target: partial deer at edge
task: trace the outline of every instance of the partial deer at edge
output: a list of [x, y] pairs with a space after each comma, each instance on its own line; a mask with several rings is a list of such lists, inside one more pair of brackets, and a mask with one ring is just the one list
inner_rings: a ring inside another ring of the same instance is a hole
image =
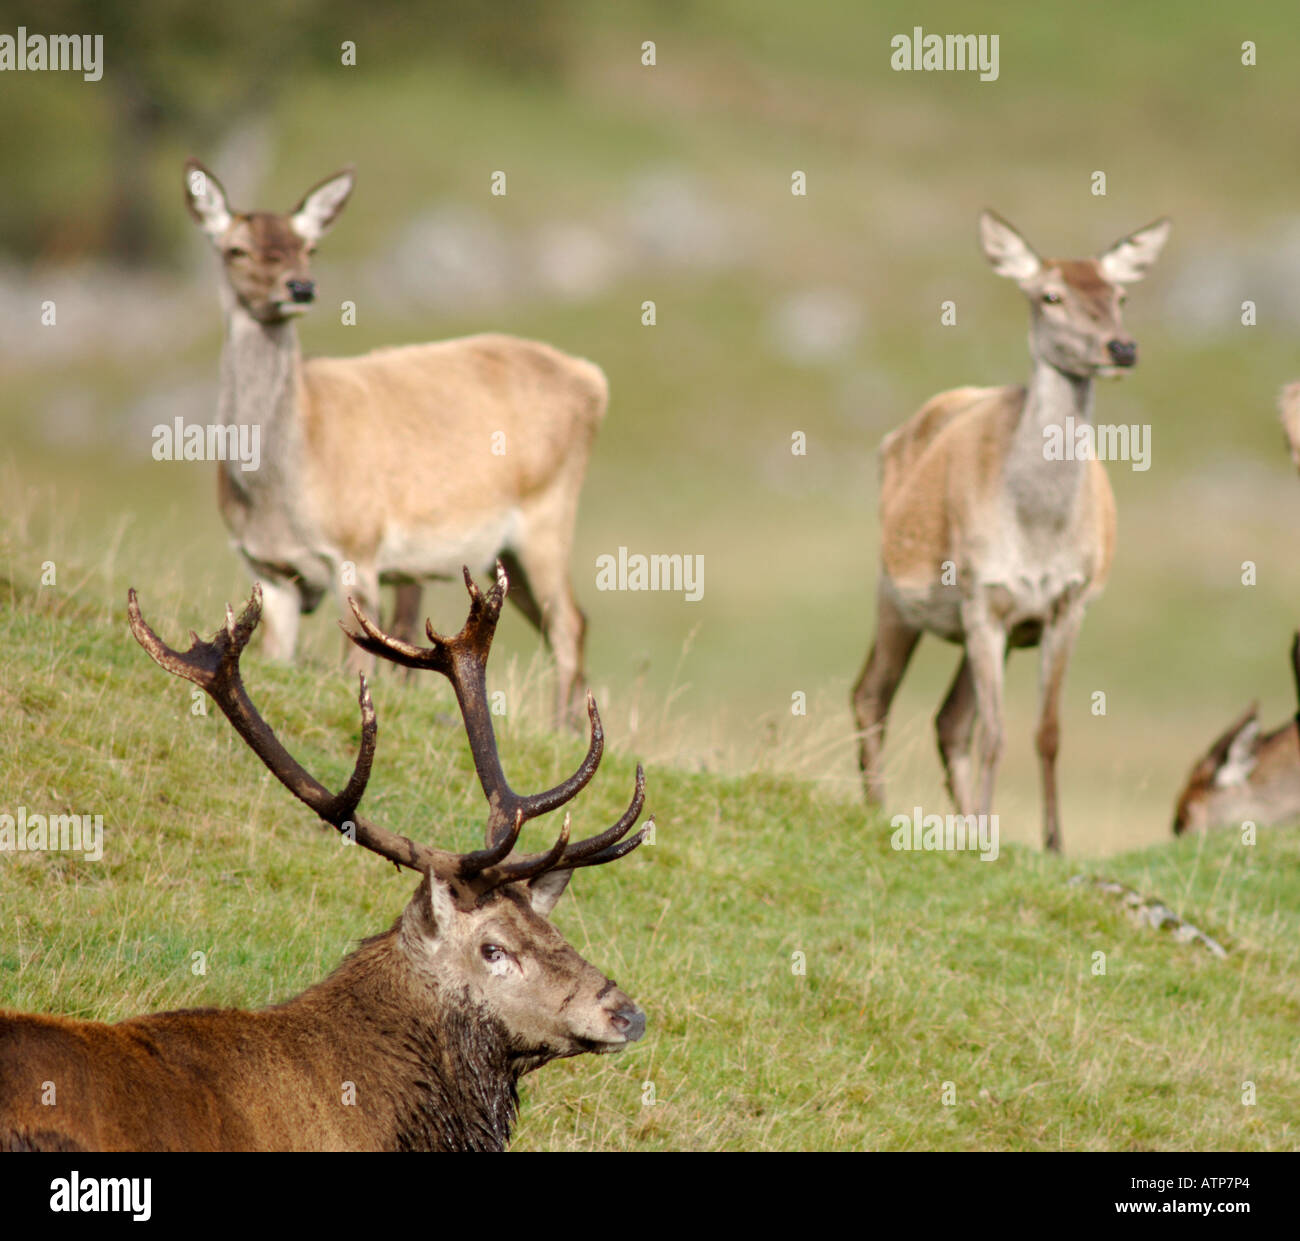
[[[347, 203], [355, 181], [349, 169], [324, 180], [288, 214], [234, 211], [216, 177], [193, 158], [185, 166], [185, 203], [221, 260], [225, 342], [221, 358], [218, 421], [224, 426], [261, 426], [261, 465], [253, 471], [231, 460], [219, 465], [219, 504], [224, 520], [263, 594], [265, 650], [274, 657], [293, 658], [300, 614], [313, 611], [327, 592], [354, 595], [367, 615], [377, 618], [381, 582], [399, 586], [394, 632], [409, 639], [419, 614], [419, 582], [455, 576], [463, 562], [482, 569], [502, 557], [512, 577], [512, 600], [545, 637], [557, 661], [556, 719], [576, 719], [582, 701], [584, 618], [571, 590], [570, 561], [579, 496], [596, 431], [605, 413], [609, 388], [599, 367], [546, 345], [499, 334], [376, 350], [358, 357], [302, 359], [294, 321], [316, 299], [309, 258]], [[370, 665], [355, 649], [349, 663], [358, 671]]]
[[[1055, 767], [1058, 748], [1058, 699], [1086, 603], [1106, 583], [1115, 545], [1114, 499], [1104, 466], [1095, 459], [1048, 460], [1044, 433], [1092, 423], [1094, 377], [1121, 373], [1137, 363], [1137, 346], [1122, 326], [1123, 285], [1140, 280], [1159, 255], [1170, 230], [1164, 219], [1130, 235], [1093, 260], [1044, 260], [1001, 218], [988, 210], [980, 216], [980, 244], [997, 274], [1015, 280], [1029, 302], [1032, 372], [1028, 387], [962, 388], [941, 393], [882, 441], [880, 450], [882, 542], [875, 641], [852, 695], [868, 801], [883, 805], [882, 747], [890, 704], [922, 632], [931, 632], [964, 648], [963, 658], [935, 724], [950, 793], [961, 814], [990, 813], [1002, 739], [1003, 664], [1010, 647], [1041, 647], [1041, 697], [1036, 738], [1044, 795], [1044, 842], [1051, 851], [1061, 848]], [[970, 756], [978, 716], [978, 791]]]
[[[1175, 835], [1224, 827], [1239, 827], [1247, 821], [1268, 825], [1300, 818], [1300, 716], [1266, 733], [1260, 733], [1257, 701], [1247, 708], [1194, 764], [1176, 800], [1172, 827]], [[1283, 389], [1278, 401], [1283, 428], [1293, 463], [1300, 469], [1300, 382], [1292, 382]], [[1290, 649], [1298, 703], [1300, 699], [1300, 633]]]
[[1300, 380], [1287, 385], [1280, 394], [1279, 403], [1280, 417], [1291, 458], [1298, 471], [1300, 471]]
[[[1259, 825], [1284, 823], [1300, 818], [1300, 709], [1295, 718], [1261, 735], [1257, 703], [1252, 703], [1193, 767], [1175, 804], [1173, 834], [1225, 827], [1240, 827], [1249, 820]], [[1300, 704], [1300, 632], [1291, 646], [1291, 664], [1297, 699]]]
[[484, 598], [464, 571], [471, 598], [469, 617], [459, 634], [418, 647], [384, 633], [354, 604], [358, 646], [406, 667], [439, 671], [455, 688], [476, 770], [489, 806], [484, 849], [456, 855], [407, 839], [356, 815], [376, 749], [377, 721], [364, 675], [360, 678], [361, 740], [354, 771], [341, 792], [331, 793], [289, 755], [251, 702], [242, 683], [238, 661], [260, 617], [260, 588], [237, 620], [228, 608], [225, 628], [182, 654], [168, 647], [144, 621], [132, 590], [128, 613], [135, 638], [163, 668], [202, 687], [272, 774], [320, 818], [386, 860], [423, 875], [413, 898], [390, 930], [365, 942], [327, 979], [285, 1003], [256, 1012], [204, 1009], [140, 1016], [113, 1025], [56, 1017], [0, 1012], [0, 1150], [274, 1150], [278, 1149], [503, 1150], [516, 1116], [518, 1077], [558, 1057], [618, 1051], [644, 1034], [642, 1009], [570, 946], [547, 919], [575, 869], [611, 862], [642, 844], [654, 820], [629, 837], [644, 804], [644, 775], [638, 765], [632, 803], [616, 824], [584, 841], [569, 843], [569, 815], [551, 848], [522, 856], [514, 848], [525, 822], [565, 805], [588, 784], [600, 763], [604, 738], [595, 702], [588, 696], [591, 743], [575, 775], [543, 793], [516, 795], [501, 770], [486, 691], [485, 665], [508, 582], [499, 565], [497, 585]]

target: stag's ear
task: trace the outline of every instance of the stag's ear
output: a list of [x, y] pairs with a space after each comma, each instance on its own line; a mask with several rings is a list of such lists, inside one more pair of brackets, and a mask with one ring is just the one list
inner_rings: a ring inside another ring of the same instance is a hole
[[332, 226], [348, 200], [354, 186], [354, 171], [349, 167], [322, 182], [308, 192], [292, 213], [291, 222], [295, 231], [309, 244], [315, 244]]
[[413, 919], [418, 933], [424, 939], [434, 939], [451, 923], [456, 912], [451, 892], [446, 883], [427, 871], [413, 899], [407, 908], [404, 919]]
[[567, 869], [548, 871], [528, 881], [527, 888], [533, 911], [543, 917], [549, 917], [566, 889], [573, 872]]
[[215, 238], [228, 228], [232, 219], [224, 190], [217, 178], [196, 159], [192, 157], [186, 161], [184, 170], [186, 205], [193, 218], [208, 235]]
[[979, 237], [982, 250], [998, 275], [1022, 282], [1031, 279], [1038, 274], [1042, 266], [1040, 258], [1012, 225], [990, 210], [984, 210], [979, 217]]
[[1127, 284], [1141, 280], [1158, 257], [1168, 238], [1171, 227], [1170, 220], [1162, 219], [1120, 240], [1096, 260], [1103, 276], [1109, 281], [1116, 284]]
[[1260, 731], [1255, 707], [1253, 705], [1246, 715], [1239, 721], [1220, 739], [1215, 748], [1218, 753], [1218, 764], [1214, 776], [1215, 787], [1226, 787], [1242, 783], [1247, 779], [1257, 763]]

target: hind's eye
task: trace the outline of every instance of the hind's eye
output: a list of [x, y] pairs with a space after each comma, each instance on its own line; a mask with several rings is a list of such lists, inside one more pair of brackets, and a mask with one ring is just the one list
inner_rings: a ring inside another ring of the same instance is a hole
[[481, 951], [484, 960], [490, 963], [494, 963], [504, 959], [508, 955], [504, 949], [497, 945], [489, 943], [482, 946]]
[[236, 247], [231, 247], [226, 252], [226, 259], [235, 259], [245, 257], [247, 253], [244, 249]]
[[1062, 300], [1061, 296], [1057, 293], [1053, 292], [1048, 292], [1043, 295], [1042, 301], [1046, 304], [1059, 304]]

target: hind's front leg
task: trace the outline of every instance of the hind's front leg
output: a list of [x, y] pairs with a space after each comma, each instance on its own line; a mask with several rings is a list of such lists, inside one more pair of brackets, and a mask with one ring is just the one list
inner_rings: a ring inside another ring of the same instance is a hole
[[255, 568], [254, 577], [262, 592], [262, 608], [260, 625], [262, 652], [270, 658], [287, 661], [293, 660], [302, 606], [302, 596], [296, 581], [258, 572]]
[[885, 790], [881, 761], [886, 723], [892, 700], [920, 637], [920, 632], [908, 625], [886, 592], [883, 580], [877, 590], [877, 624], [875, 640], [852, 694], [852, 704], [859, 737], [859, 759], [867, 802], [874, 806], [883, 806]]
[[379, 624], [379, 584], [377, 571], [372, 568], [345, 564], [339, 575], [340, 612], [344, 631], [344, 664], [350, 675], [364, 674], [369, 678], [374, 677], [375, 657], [356, 645], [345, 635], [359, 632], [350, 601], [354, 602], [363, 614], [375, 624]]

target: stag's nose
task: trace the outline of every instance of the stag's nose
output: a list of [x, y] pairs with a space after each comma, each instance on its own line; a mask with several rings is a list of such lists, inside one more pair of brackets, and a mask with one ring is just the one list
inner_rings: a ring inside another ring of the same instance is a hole
[[1112, 339], [1107, 345], [1108, 352], [1115, 365], [1122, 367], [1130, 367], [1136, 364], [1137, 356], [1137, 346], [1135, 341], [1131, 340]]
[[637, 1041], [644, 1035], [646, 1024], [646, 1016], [643, 1010], [634, 1005], [628, 1005], [614, 1012], [611, 1016], [611, 1024], [629, 1041]]
[[291, 279], [286, 284], [294, 303], [310, 303], [314, 298], [314, 282], [310, 280]]

